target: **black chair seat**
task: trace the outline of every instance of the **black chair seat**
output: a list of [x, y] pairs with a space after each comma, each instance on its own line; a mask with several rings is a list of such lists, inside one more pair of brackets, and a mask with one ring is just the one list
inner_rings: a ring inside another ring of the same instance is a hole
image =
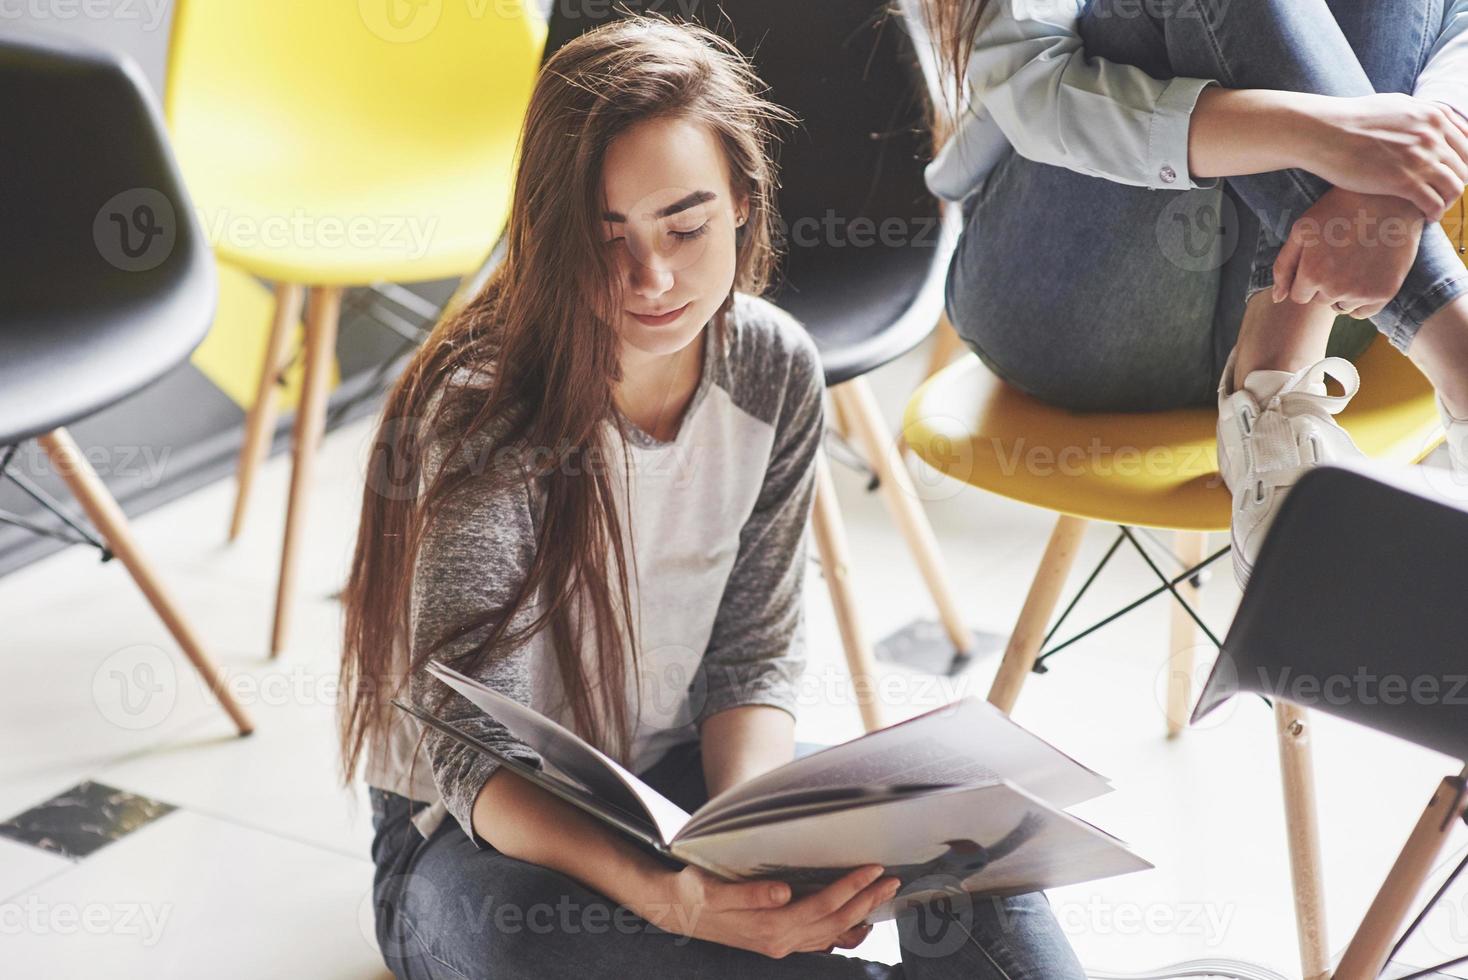
[[0, 37], [0, 131], [7, 135], [0, 152], [0, 268], [0, 445], [14, 443], [84, 418], [143, 388], [186, 359], [208, 331], [215, 302], [215, 269], [163, 135], [163, 124], [135, 67], [121, 58], [64, 39]]
[[948, 251], [922, 238], [915, 243], [895, 248], [816, 248], [791, 251], [771, 297], [805, 325], [820, 349], [827, 385], [836, 385], [861, 376], [915, 348], [930, 334], [942, 312]]
[[[910, 35], [888, 0], [726, 0], [718, 4], [700, 4], [694, 14], [705, 26], [730, 38], [753, 60], [773, 100], [798, 115], [801, 126], [785, 137], [780, 154], [782, 184], [778, 206], [787, 232], [784, 257], [772, 297], [804, 323], [821, 351], [828, 385], [859, 377], [913, 349], [932, 331], [942, 311], [943, 281], [950, 252], [939, 239], [939, 203], [928, 193], [922, 175], [931, 145], [925, 122], [926, 86]], [[570, 17], [556, 4], [551, 20], [547, 57], [574, 36], [617, 17], [612, 9], [594, 17], [581, 10]]]

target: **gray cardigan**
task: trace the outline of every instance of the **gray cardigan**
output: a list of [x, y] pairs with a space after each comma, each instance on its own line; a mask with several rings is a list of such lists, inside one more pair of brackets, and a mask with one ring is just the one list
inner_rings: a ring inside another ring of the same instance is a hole
[[[815, 460], [823, 429], [823, 376], [812, 340], [788, 315], [763, 300], [739, 295], [728, 323], [726, 347], [707, 337], [700, 381], [675, 439], [663, 443], [634, 428], [628, 437], [632, 478], [617, 502], [636, 572], [629, 588], [637, 625], [639, 672], [629, 677], [628, 692], [637, 695], [630, 766], [638, 772], [677, 743], [696, 739], [699, 722], [715, 713], [738, 705], [767, 704], [795, 713], [796, 683], [804, 663], [802, 599], [804, 536], [812, 504]], [[422, 650], [467, 616], [505, 608], [534, 560], [541, 509], [536, 485], [517, 479], [505, 493], [486, 494], [472, 485], [449, 500], [417, 556], [410, 623], [413, 648]], [[433, 804], [414, 821], [426, 835], [449, 813], [472, 838], [471, 806], [498, 764], [431, 731], [415, 755], [419, 726], [400, 715], [385, 748], [371, 754], [366, 774], [369, 784]], [[479, 680], [569, 725], [547, 631], [480, 671]], [[508, 754], [538, 763], [535, 753], [455, 694], [442, 716]], [[483, 629], [454, 641], [437, 656], [451, 665], [485, 638]], [[420, 671], [409, 679], [409, 700], [426, 708], [437, 681]], [[447, 438], [431, 443], [429, 470], [442, 465]], [[463, 450], [470, 458], [483, 454], [488, 435]], [[515, 627], [531, 621], [536, 610], [527, 609]], [[589, 641], [582, 657], [597, 656]], [[484, 465], [513, 465], [502, 458]]]

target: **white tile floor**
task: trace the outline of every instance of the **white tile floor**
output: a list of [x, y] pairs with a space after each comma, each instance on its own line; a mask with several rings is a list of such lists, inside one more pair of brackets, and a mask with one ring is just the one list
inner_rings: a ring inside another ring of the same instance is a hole
[[[385, 975], [369, 937], [370, 822], [361, 794], [338, 787], [331, 720], [340, 611], [333, 600], [352, 543], [367, 422], [333, 433], [323, 450], [290, 647], [277, 662], [265, 658], [288, 468], [283, 457], [265, 466], [245, 536], [230, 547], [222, 543], [234, 487], [223, 481], [136, 521], [136, 532], [259, 723], [255, 737], [237, 741], [117, 563], [98, 567], [93, 553], [74, 548], [0, 580], [0, 820], [89, 777], [176, 804], [183, 809], [77, 863], [0, 840], [0, 975], [27, 979], [65, 976], [371, 978]], [[1166, 642], [1167, 608], [1157, 602], [1083, 642], [1029, 684], [1015, 717], [1114, 780], [1119, 791], [1077, 812], [1132, 843], [1158, 870], [1055, 891], [1051, 899], [1088, 967], [1130, 971], [1197, 956], [1238, 956], [1298, 975], [1270, 712], [1259, 701], [1243, 698], [1179, 740], [1165, 740], [1159, 694]], [[1443, 757], [1323, 718], [1315, 736], [1333, 951], [1339, 954], [1425, 799], [1452, 764]], [[1050, 526], [1046, 514], [973, 491], [937, 484], [928, 506], [971, 626], [1003, 633], [1012, 622]], [[931, 611], [919, 579], [879, 501], [838, 467], [837, 479], [856, 561], [855, 580], [870, 633], [878, 638]], [[808, 599], [811, 660], [799, 736], [812, 741], [840, 740], [859, 733], [855, 708], [840, 699], [841, 655], [823, 581], [811, 574]], [[1409, 952], [1423, 964], [1468, 948], [1468, 887], [1451, 894]], [[961, 693], [984, 694], [996, 664], [993, 657], [944, 687], [888, 666], [911, 714]], [[1079, 615], [1115, 608], [1149, 585], [1143, 565], [1126, 557], [1106, 576]], [[882, 403], [894, 419], [923, 362], [921, 351], [874, 377]], [[1238, 597], [1225, 571], [1205, 591], [1206, 612], [1222, 629]], [[860, 952], [874, 959], [895, 957], [895, 935], [879, 928]], [[1099, 528], [1089, 538], [1080, 564], [1095, 560], [1110, 538]], [[141, 710], [134, 694], [139, 681], [166, 692]]]

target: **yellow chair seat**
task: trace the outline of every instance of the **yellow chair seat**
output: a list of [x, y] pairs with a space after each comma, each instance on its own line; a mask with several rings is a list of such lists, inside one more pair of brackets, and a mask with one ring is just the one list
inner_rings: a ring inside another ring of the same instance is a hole
[[174, 24], [165, 105], [175, 150], [207, 235], [221, 259], [268, 279], [317, 285], [351, 285], [383, 280], [412, 281], [461, 275], [479, 264], [501, 233], [508, 211], [516, 146], [545, 41], [545, 25], [519, 2], [480, 4], [258, 0], [180, 0]]
[[[904, 417], [905, 440], [920, 458], [947, 476], [1000, 495], [1073, 516], [1112, 523], [1180, 530], [1213, 531], [1229, 527], [1231, 502], [1216, 465], [1216, 409], [1203, 408], [1151, 413], [1078, 413], [1047, 405], [1004, 384], [975, 357], [967, 357], [930, 378], [910, 399]], [[1379, 338], [1358, 361], [1363, 387], [1339, 419], [1366, 455], [1407, 464], [1427, 455], [1442, 438], [1433, 389], [1412, 363]]]

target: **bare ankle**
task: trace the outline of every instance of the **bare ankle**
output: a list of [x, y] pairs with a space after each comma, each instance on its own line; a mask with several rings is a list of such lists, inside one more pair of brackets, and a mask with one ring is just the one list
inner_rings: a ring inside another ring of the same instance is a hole
[[1257, 293], [1247, 304], [1235, 353], [1235, 375], [1230, 381], [1234, 387], [1256, 370], [1298, 371], [1313, 365], [1324, 358], [1336, 313], [1323, 304], [1300, 305], [1289, 301], [1275, 304], [1267, 290]]
[[1425, 321], [1410, 345], [1408, 354], [1433, 384], [1449, 413], [1456, 419], [1468, 419], [1468, 294], [1459, 297]]

